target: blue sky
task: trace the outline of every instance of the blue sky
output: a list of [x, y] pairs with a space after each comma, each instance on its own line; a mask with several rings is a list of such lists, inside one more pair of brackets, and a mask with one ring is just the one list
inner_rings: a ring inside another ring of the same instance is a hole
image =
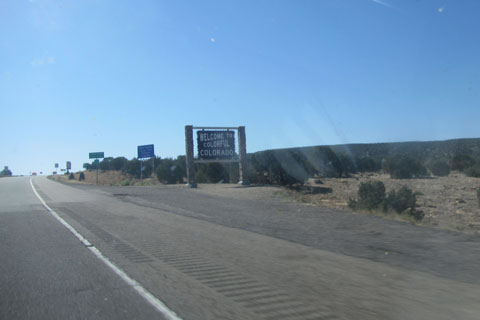
[[2, 113], [0, 166], [8, 165], [14, 174], [27, 174], [32, 171], [52, 172], [55, 161], [64, 167], [67, 160], [72, 161], [74, 170], [79, 170], [91, 151], [104, 151], [106, 156], [135, 157], [137, 145], [154, 143], [157, 156], [174, 157], [184, 153], [184, 126], [246, 126], [248, 152], [274, 148], [326, 144], [432, 140], [480, 136], [480, 18], [480, 0], [375, 0], [167, 1], [153, 0], [131, 1], [88, 0], [76, 1], [44, 0], [1, 0], [0, 5], [0, 105]]

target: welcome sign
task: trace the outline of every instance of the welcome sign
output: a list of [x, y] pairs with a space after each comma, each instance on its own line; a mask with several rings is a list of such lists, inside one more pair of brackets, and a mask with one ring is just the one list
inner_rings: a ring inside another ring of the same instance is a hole
[[203, 130], [201, 131], [197, 131], [197, 141], [198, 155], [199, 159], [206, 160], [231, 160], [236, 158], [235, 150], [235, 131], [209, 131]]

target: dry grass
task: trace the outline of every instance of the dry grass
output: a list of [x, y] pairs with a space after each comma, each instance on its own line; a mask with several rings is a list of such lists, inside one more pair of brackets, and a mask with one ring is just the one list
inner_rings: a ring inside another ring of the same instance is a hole
[[[105, 171], [103, 172], [99, 170], [98, 175], [98, 184], [108, 186], [118, 186], [141, 185], [155, 185], [159, 184], [158, 179], [154, 176], [140, 180], [130, 176], [120, 171]], [[88, 170], [83, 172], [85, 176], [85, 181], [79, 181], [80, 172], [74, 173], [75, 179], [70, 181], [68, 175], [55, 175], [49, 176], [49, 178], [56, 181], [69, 183], [80, 184], [89, 184], [96, 185], [96, 170]]]

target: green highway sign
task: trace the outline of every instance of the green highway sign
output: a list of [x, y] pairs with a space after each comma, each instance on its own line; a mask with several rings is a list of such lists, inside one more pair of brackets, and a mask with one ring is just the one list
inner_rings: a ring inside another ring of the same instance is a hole
[[89, 159], [93, 159], [104, 158], [104, 152], [93, 152], [89, 153]]

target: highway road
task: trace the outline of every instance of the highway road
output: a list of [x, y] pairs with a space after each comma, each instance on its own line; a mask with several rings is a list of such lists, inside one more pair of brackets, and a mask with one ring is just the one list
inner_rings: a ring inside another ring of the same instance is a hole
[[64, 185], [42, 177], [28, 178], [0, 178], [0, 319], [13, 319], [279, 319], [480, 319], [480, 240], [478, 236], [470, 236], [448, 231], [429, 229], [373, 217], [335, 211], [272, 199], [263, 200], [213, 194], [181, 187], [104, 187]]

